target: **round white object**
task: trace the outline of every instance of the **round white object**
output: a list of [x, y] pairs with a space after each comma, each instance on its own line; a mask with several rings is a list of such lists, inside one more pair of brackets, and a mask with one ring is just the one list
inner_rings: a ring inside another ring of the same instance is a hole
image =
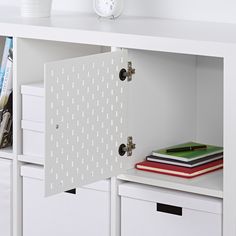
[[96, 13], [98, 15], [102, 17], [117, 17], [122, 13], [124, 5], [124, 0], [94, 0], [93, 2], [94, 10]]
[[51, 12], [52, 0], [21, 0], [21, 16], [24, 17], [49, 17]]

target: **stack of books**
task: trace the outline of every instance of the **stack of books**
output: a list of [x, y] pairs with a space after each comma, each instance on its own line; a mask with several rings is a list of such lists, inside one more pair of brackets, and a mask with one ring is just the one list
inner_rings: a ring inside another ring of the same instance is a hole
[[185, 143], [158, 150], [153, 151], [151, 155], [146, 157], [146, 160], [142, 162], [136, 164], [136, 169], [147, 171], [176, 176], [186, 178], [191, 178], [214, 171], [223, 168], [223, 148], [218, 146], [208, 145], [192, 142]]
[[13, 41], [12, 37], [6, 37], [4, 49], [2, 57], [1, 65], [0, 70], [0, 148], [2, 148], [8, 146], [12, 144], [12, 99], [13, 93], [12, 95], [13, 85]]

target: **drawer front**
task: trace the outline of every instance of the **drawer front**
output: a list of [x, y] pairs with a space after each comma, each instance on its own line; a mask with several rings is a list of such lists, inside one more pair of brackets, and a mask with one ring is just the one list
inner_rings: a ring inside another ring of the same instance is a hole
[[131, 236], [129, 235], [141, 236], [145, 235], [152, 236], [171, 236], [176, 235], [187, 236], [191, 235], [192, 236], [214, 236], [222, 236], [222, 219], [221, 215], [189, 209], [178, 207], [180, 206], [170, 206], [163, 203], [157, 203], [122, 197], [121, 218], [121, 229], [122, 233], [121, 236]]
[[45, 112], [44, 99], [43, 97], [28, 95], [22, 95], [22, 119], [27, 121], [40, 122], [44, 123], [45, 119]]
[[41, 159], [44, 158], [44, 149], [45, 151], [44, 145], [45, 147], [44, 140], [44, 133], [35, 130], [31, 130], [23, 129], [23, 155], [24, 155]]
[[50, 236], [48, 235], [63, 236], [67, 235], [76, 236], [82, 235], [87, 236], [92, 236], [96, 235], [109, 236], [110, 232], [109, 226], [110, 222], [109, 218], [110, 214], [110, 193], [88, 189], [79, 189], [76, 193], [73, 191], [69, 191], [72, 193], [62, 193], [56, 196], [45, 198], [44, 195], [44, 190], [43, 181], [25, 177], [23, 179], [23, 236]]

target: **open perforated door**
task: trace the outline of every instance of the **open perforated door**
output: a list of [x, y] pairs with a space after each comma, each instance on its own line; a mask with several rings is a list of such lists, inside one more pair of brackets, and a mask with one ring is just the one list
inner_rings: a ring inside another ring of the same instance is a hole
[[120, 80], [119, 75], [121, 68], [127, 68], [128, 59], [126, 50], [87, 56], [49, 63], [45, 65], [45, 93], [46, 113], [45, 136], [45, 195], [48, 196], [62, 192], [119, 174], [126, 169], [127, 155], [120, 156], [118, 152], [120, 144], [125, 143], [127, 139], [127, 112], [128, 82]]

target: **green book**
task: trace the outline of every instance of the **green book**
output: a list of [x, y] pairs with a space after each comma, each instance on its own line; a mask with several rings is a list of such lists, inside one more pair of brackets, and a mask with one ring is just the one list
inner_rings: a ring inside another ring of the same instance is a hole
[[207, 147], [206, 149], [200, 149], [189, 151], [182, 151], [167, 153], [167, 149], [177, 148], [186, 147], [192, 147], [201, 145], [205, 145], [205, 144], [203, 144], [192, 142], [186, 142], [188, 143], [184, 143], [177, 145], [153, 151], [152, 154], [154, 156], [179, 160], [187, 162], [199, 159], [200, 158], [208, 157], [208, 156], [220, 153], [224, 152], [223, 151], [223, 147], [216, 146], [210, 145], [206, 145]]

